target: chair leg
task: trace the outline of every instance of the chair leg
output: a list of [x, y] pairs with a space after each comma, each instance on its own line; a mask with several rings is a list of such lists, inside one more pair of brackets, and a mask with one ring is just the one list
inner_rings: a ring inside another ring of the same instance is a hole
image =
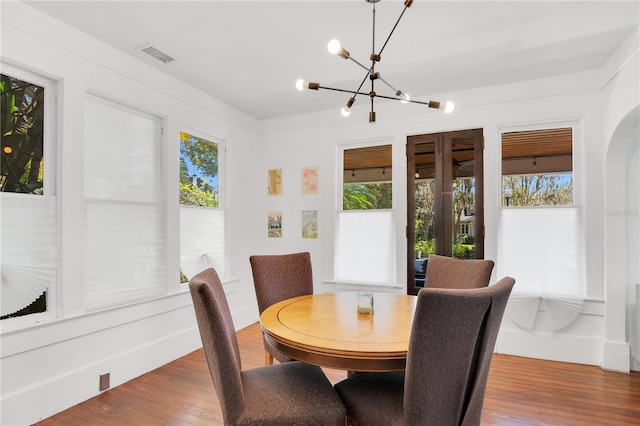
[[273, 365], [273, 356], [267, 351], [265, 351], [265, 365]]

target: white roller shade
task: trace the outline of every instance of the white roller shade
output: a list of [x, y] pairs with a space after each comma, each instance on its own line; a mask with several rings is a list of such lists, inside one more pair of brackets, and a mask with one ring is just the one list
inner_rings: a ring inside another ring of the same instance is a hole
[[567, 326], [581, 313], [584, 297], [584, 275], [580, 209], [574, 205], [566, 207], [552, 207], [510, 208], [502, 209], [500, 220], [497, 269], [499, 276], [512, 276], [517, 280], [506, 313], [511, 319], [524, 328], [531, 329], [540, 304], [545, 308], [547, 320], [554, 331]]
[[338, 213], [337, 242], [335, 261], [335, 279], [339, 282], [359, 283], [373, 285], [383, 285], [390, 286], [394, 285], [396, 256], [395, 246], [394, 215], [392, 210], [351, 210], [349, 211], [342, 211]]
[[222, 280], [226, 277], [226, 253], [227, 249], [226, 228], [226, 211], [221, 209], [185, 206], [180, 206], [181, 268], [188, 280], [199, 272], [209, 267], [214, 267]]
[[167, 288], [165, 242], [165, 215], [162, 200], [162, 143], [160, 118], [99, 97], [88, 95], [86, 99], [85, 122], [85, 251], [86, 307], [91, 310], [132, 302], [164, 294]]
[[160, 295], [166, 291], [166, 275], [164, 242], [163, 238], [164, 213], [160, 207], [134, 203], [128, 204], [92, 201], [86, 204], [86, 245], [85, 249], [86, 271], [86, 305], [88, 310], [127, 303]]
[[0, 203], [2, 226], [1, 250], [2, 256], [1, 269], [1, 315], [7, 315], [18, 311], [30, 305], [45, 291], [53, 287], [57, 276], [59, 251], [58, 242], [56, 197], [3, 194]]

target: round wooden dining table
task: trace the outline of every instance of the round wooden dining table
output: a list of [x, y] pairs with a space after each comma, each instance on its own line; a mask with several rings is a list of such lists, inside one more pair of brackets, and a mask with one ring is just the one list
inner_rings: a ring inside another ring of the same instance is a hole
[[390, 293], [373, 293], [373, 313], [358, 313], [357, 292], [336, 292], [300, 296], [279, 302], [264, 310], [260, 318], [261, 328], [267, 340], [280, 351], [294, 359], [325, 367], [355, 371], [399, 371], [405, 368], [409, 340], [417, 297]]

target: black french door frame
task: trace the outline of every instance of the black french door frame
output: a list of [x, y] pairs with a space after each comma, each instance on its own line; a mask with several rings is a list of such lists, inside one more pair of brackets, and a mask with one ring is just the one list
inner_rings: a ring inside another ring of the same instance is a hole
[[[407, 294], [416, 294], [420, 288], [415, 285], [414, 255], [415, 239], [415, 175], [419, 170], [416, 159], [416, 146], [422, 144], [433, 146], [434, 177], [435, 183], [435, 201], [434, 216], [436, 247], [436, 254], [452, 256], [453, 252], [453, 201], [452, 196], [453, 190], [452, 183], [454, 179], [454, 156], [456, 152], [456, 146], [463, 145], [473, 154], [474, 200], [474, 234], [475, 242], [474, 257], [480, 259], [484, 258], [484, 224], [483, 155], [484, 142], [482, 128], [417, 135], [407, 137], [406, 153], [407, 157], [407, 227], [406, 231], [407, 241]], [[431, 152], [417, 154], [430, 156]]]

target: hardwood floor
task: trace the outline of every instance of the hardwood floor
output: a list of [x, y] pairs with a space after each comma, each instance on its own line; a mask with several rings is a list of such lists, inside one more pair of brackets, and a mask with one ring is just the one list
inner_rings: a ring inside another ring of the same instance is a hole
[[[598, 367], [555, 362], [497, 354], [493, 358], [488, 381], [481, 425], [554, 425], [640, 425], [640, 375], [636, 373], [629, 374], [604, 371]], [[198, 350], [162, 367], [40, 422], [40, 426], [113, 425], [223, 425], [221, 413], [202, 350]], [[237, 332], [244, 369], [263, 366], [264, 358], [260, 330], [257, 323]], [[346, 372], [326, 369], [327, 376], [333, 384], [346, 377]]]

